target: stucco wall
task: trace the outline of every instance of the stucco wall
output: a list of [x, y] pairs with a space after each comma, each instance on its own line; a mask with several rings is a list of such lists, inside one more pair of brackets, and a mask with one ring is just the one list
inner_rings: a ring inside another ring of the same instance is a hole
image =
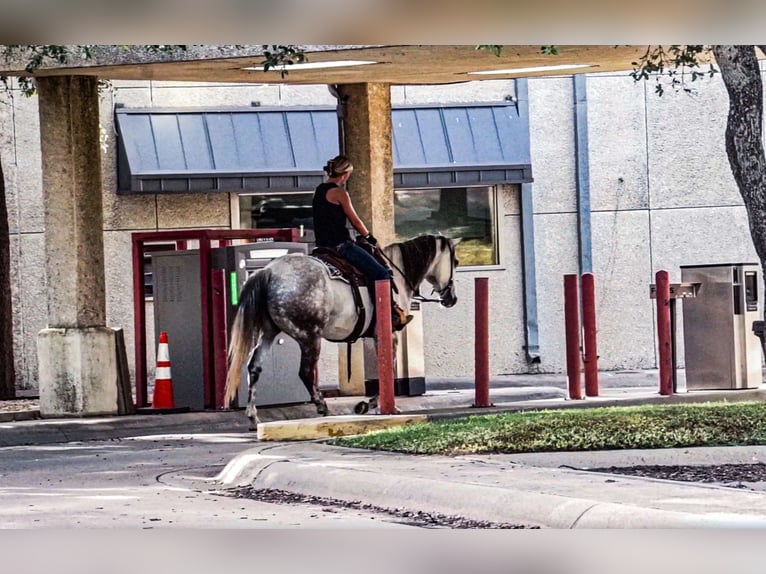
[[[668, 269], [672, 281], [680, 281], [680, 264], [755, 260], [744, 210], [730, 172], [722, 141], [728, 101], [720, 78], [695, 83], [698, 96], [670, 92], [658, 99], [650, 85], [636, 84], [625, 73], [588, 76], [588, 127], [592, 209], [593, 265], [596, 276], [601, 368], [630, 369], [653, 367], [656, 363], [654, 313], [647, 289], [657, 269]], [[108, 323], [125, 329], [131, 370], [133, 360], [132, 273], [130, 265], [130, 236], [131, 232], [200, 226], [228, 228], [233, 224], [228, 193], [157, 196], [117, 196], [113, 108], [116, 103], [132, 107], [245, 106], [256, 100], [263, 105], [334, 105], [334, 100], [325, 86], [197, 85], [172, 82], [119, 82], [113, 91], [102, 94], [101, 121], [106, 138], [103, 154], [104, 219]], [[530, 79], [529, 88], [539, 329], [541, 362], [534, 371], [556, 372], [564, 370], [563, 274], [578, 272], [573, 90], [571, 77]], [[6, 178], [11, 235], [16, 363], [20, 388], [37, 387], [36, 336], [47, 321], [43, 223], [37, 102], [16, 94], [12, 102], [0, 95], [0, 151]], [[516, 186], [499, 188], [498, 205], [500, 265], [493, 269], [460, 271], [456, 278], [461, 303], [449, 311], [430, 304], [424, 307], [426, 371], [429, 376], [472, 375], [473, 281], [476, 276], [490, 277], [491, 317], [491, 373], [529, 372], [525, 359], [519, 204]], [[499, 101], [514, 94], [512, 81], [492, 81], [439, 87], [392, 87], [392, 104]], [[337, 345], [325, 343], [320, 371], [322, 384], [334, 384], [337, 372]], [[154, 349], [149, 349], [149, 368], [152, 372]]]

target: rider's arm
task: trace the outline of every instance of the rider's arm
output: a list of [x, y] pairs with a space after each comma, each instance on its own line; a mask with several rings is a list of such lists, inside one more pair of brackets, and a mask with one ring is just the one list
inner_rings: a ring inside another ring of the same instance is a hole
[[364, 236], [369, 236], [369, 231], [356, 212], [351, 202], [350, 196], [346, 190], [340, 187], [336, 187], [327, 192], [327, 199], [332, 203], [341, 205], [349, 221], [357, 232]]

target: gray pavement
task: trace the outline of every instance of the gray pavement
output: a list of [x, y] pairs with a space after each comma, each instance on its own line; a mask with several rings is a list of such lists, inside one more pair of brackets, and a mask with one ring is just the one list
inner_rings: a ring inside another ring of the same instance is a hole
[[[276, 488], [310, 495], [365, 502], [379, 506], [462, 515], [477, 520], [520, 523], [553, 528], [585, 528], [766, 527], [766, 493], [715, 486], [589, 472], [585, 468], [647, 464], [719, 464], [731, 462], [766, 462], [766, 447], [733, 447], [639, 451], [602, 451], [591, 453], [551, 453], [449, 457], [417, 456], [339, 448], [320, 442], [260, 443], [235, 455], [214, 482], [223, 487], [250, 484], [257, 488]], [[563, 376], [510, 376], [493, 380], [491, 396], [494, 408], [472, 409], [473, 392], [469, 381], [453, 380], [430, 385], [423, 397], [396, 397], [397, 407], [403, 412], [427, 412], [429, 419], [540, 408], [584, 408], [610, 405], [722, 400], [765, 400], [766, 390], [682, 392], [672, 397], [660, 397], [656, 390], [656, 372], [637, 372], [603, 375], [600, 396], [580, 401], [567, 400]], [[120, 437], [207, 432], [244, 432], [247, 424], [243, 411], [210, 412], [83, 419], [0, 421], [0, 446], [95, 440]], [[316, 416], [311, 405], [258, 410], [263, 421]], [[331, 415], [351, 414], [360, 397], [329, 399]]]

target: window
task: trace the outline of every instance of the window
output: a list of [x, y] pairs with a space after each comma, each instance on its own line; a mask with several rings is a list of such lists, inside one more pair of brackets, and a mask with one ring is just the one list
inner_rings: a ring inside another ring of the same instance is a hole
[[498, 265], [499, 261], [497, 243], [496, 193], [494, 187], [468, 187], [466, 188], [450, 188], [395, 191], [395, 228], [397, 240], [405, 240], [423, 233], [440, 233], [455, 239], [461, 238], [456, 250], [461, 266]]
[[[496, 192], [494, 187], [474, 187], [406, 190], [396, 190], [394, 204], [395, 229], [397, 241], [402, 241], [424, 233], [439, 233], [462, 240], [457, 247], [457, 254], [462, 266], [498, 265], [499, 261], [497, 241]], [[313, 192], [296, 192], [279, 194], [241, 195], [239, 199], [241, 228], [302, 228], [305, 242], [314, 242], [312, 210], [311, 205]]]
[[302, 241], [314, 242], [312, 207], [313, 192], [292, 192], [294, 193], [251, 195], [239, 195], [240, 219], [240, 227], [244, 229], [251, 229], [297, 228], [301, 230]]

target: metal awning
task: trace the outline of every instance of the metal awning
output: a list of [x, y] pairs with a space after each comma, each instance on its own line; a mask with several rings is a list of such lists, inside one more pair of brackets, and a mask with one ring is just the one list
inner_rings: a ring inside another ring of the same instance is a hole
[[[118, 139], [118, 192], [122, 194], [200, 192], [273, 192], [312, 191], [322, 180], [322, 165], [337, 153], [338, 130], [336, 109], [331, 107], [264, 107], [170, 110], [152, 108], [136, 109], [119, 107], [115, 110]], [[394, 187], [407, 189], [532, 182], [528, 117], [519, 111], [526, 108], [510, 102], [505, 104], [396, 107], [392, 111], [393, 133]]]

